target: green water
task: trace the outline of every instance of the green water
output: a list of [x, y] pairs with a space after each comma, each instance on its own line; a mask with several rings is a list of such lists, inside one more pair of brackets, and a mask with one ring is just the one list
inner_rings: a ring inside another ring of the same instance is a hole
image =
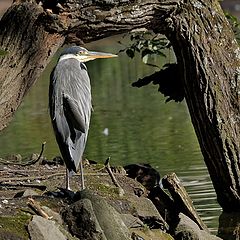
[[[149, 163], [159, 171], [161, 176], [175, 171], [186, 187], [201, 216], [212, 232], [216, 233], [218, 225], [218, 216], [222, 210], [216, 202], [216, 197], [207, 171], [204, 163], [185, 103], [176, 103], [172, 102], [165, 104], [163, 96], [157, 92], [157, 86], [148, 86], [139, 89], [131, 87], [131, 83], [138, 79], [152, 73], [155, 69], [143, 64], [139, 58], [132, 60], [121, 53], [118, 58], [113, 59], [97, 60], [87, 63], [92, 85], [92, 90], [94, 111], [92, 115], [91, 124], [85, 155], [89, 159], [103, 162], [110, 155], [112, 164], [119, 165], [134, 163]], [[15, 116], [9, 127], [0, 133], [0, 157], [18, 152], [24, 157], [40, 151], [41, 143], [46, 141], [45, 156], [52, 158], [59, 154], [48, 115], [48, 94], [49, 74], [53, 66], [53, 62], [28, 94]], [[118, 38], [113, 38], [86, 45], [90, 49], [116, 53], [120, 47], [117, 43]], [[108, 129], [108, 135], [102, 133]]]

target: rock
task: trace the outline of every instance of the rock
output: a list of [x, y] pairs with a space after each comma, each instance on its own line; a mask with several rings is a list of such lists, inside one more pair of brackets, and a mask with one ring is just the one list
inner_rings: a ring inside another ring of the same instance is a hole
[[50, 240], [48, 239], [55, 240], [67, 240], [67, 237], [60, 231], [58, 226], [52, 221], [36, 215], [34, 215], [31, 221], [28, 225], [28, 230], [30, 237], [31, 240]]
[[94, 213], [106, 239], [111, 240], [129, 240], [130, 238], [130, 233], [127, 227], [124, 223], [119, 213], [101, 197], [97, 195], [86, 189], [82, 191], [77, 193], [77, 198], [82, 200], [85, 199], [89, 199], [91, 202], [93, 209]]
[[136, 240], [174, 240], [174, 238], [170, 235], [158, 229], [152, 229], [154, 230], [146, 229], [134, 229], [133, 231], [132, 229], [131, 239]]
[[59, 224], [60, 225], [64, 224], [63, 223], [63, 222], [62, 218], [60, 214], [54, 211], [46, 206], [45, 206], [40, 207], [44, 210], [43, 211], [47, 213], [47, 215], [51, 217], [51, 220], [53, 220]]
[[5, 199], [3, 200], [2, 201], [3, 204], [8, 204], [10, 202], [6, 199]]
[[129, 164], [131, 165], [124, 166], [124, 168], [126, 171], [129, 177], [135, 179], [139, 182], [149, 190], [153, 189], [154, 187], [159, 185], [160, 179], [160, 174], [153, 168], [148, 164]]
[[19, 154], [11, 154], [5, 157], [6, 160], [10, 160], [13, 161], [13, 160], [17, 162], [21, 162], [22, 160], [22, 156]]
[[38, 196], [39, 194], [33, 190], [31, 189], [26, 189], [25, 191], [21, 191], [16, 193], [14, 196], [14, 198], [25, 197], [34, 196]]
[[121, 218], [121, 215], [110, 205], [101, 197], [86, 190], [81, 192], [81, 197], [84, 198], [90, 199], [92, 203], [94, 210], [96, 216], [98, 220], [100, 225], [104, 232], [107, 239], [112, 240], [110, 239], [119, 240], [129, 240], [130, 236], [129, 230], [128, 229], [124, 223]]
[[120, 166], [111, 166], [111, 169], [113, 173], [116, 173], [126, 175], [126, 169], [125, 171], [124, 167]]
[[48, 191], [43, 194], [46, 195], [50, 197], [61, 198], [67, 198], [72, 200], [74, 198], [75, 194], [73, 191], [69, 190], [64, 188], [58, 187], [59, 191]]
[[141, 227], [145, 224], [138, 218], [133, 216], [134, 215], [128, 214], [121, 214], [121, 217], [125, 225], [129, 228], [134, 228]]
[[62, 158], [63, 157], [57, 156], [55, 157], [51, 160], [43, 159], [41, 163], [43, 165], [56, 166], [60, 165], [64, 165], [64, 162]]
[[18, 236], [13, 233], [9, 232], [5, 231], [7, 232], [1, 232], [1, 234], [0, 239], [3, 240], [23, 240], [23, 238]]
[[206, 231], [202, 230], [201, 231], [198, 225], [188, 217], [182, 213], [180, 213], [179, 216], [179, 223], [178, 223], [176, 228], [175, 229], [175, 240], [190, 240], [188, 239], [195, 240], [220, 240], [222, 239], [218, 237], [210, 234]]
[[168, 230], [169, 228], [168, 224], [165, 221], [159, 213], [152, 201], [147, 198], [143, 197], [138, 197], [134, 196], [136, 197], [134, 198], [129, 199], [131, 202], [136, 212], [134, 215], [138, 217], [146, 224], [149, 226], [156, 228], [160, 228], [163, 230]]
[[224, 239], [231, 240], [237, 240], [235, 239], [239, 238], [239, 230], [240, 216], [240, 212], [236, 210], [235, 212], [222, 212], [219, 218], [219, 225], [218, 232], [218, 236]]
[[148, 196], [148, 197], [153, 203], [156, 207], [161, 215], [162, 216], [164, 216], [165, 221], [169, 223], [174, 222], [176, 222], [177, 214], [178, 212], [176, 208], [177, 207], [171, 197], [159, 186], [157, 187], [156, 187], [152, 190], [150, 192]]
[[106, 238], [103, 232], [95, 215], [92, 205], [91, 201], [88, 199], [84, 199], [77, 201], [66, 208], [66, 209], [62, 214], [65, 221], [71, 233], [80, 239], [91, 240], [106, 240]]

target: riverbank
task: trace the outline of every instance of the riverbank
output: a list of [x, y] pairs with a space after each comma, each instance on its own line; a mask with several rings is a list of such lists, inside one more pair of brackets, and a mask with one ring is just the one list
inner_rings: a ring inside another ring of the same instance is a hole
[[159, 176], [149, 165], [136, 165], [135, 171], [131, 165], [131, 171], [127, 168], [128, 173], [137, 172], [135, 178], [141, 181], [148, 189], [134, 179], [130, 178], [123, 167], [110, 168], [109, 164], [104, 165], [85, 163], [86, 190], [79, 192], [80, 178], [78, 174], [71, 179], [71, 185], [72, 191], [64, 191], [65, 179], [65, 168], [58, 158], [53, 161], [40, 160], [35, 156], [27, 166], [14, 165], [12, 160], [0, 166], [0, 213], [0, 239], [49, 239], [51, 235], [51, 240], [58, 239], [83, 239], [87, 240], [100, 239], [114, 240], [131, 239], [202, 239], [221, 239], [209, 234], [207, 229], [202, 229], [201, 223], [195, 222], [178, 210], [177, 203], [155, 184]]

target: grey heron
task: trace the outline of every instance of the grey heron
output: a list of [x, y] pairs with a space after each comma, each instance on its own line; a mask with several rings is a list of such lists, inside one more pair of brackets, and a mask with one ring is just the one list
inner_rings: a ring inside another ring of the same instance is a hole
[[84, 48], [77, 46], [73, 46], [64, 50], [61, 54], [57, 63], [50, 76], [49, 95], [49, 104], [51, 120], [55, 135], [58, 145], [66, 166], [66, 188], [70, 190], [69, 179], [69, 175], [71, 175], [80, 168], [81, 176], [81, 188], [85, 189], [83, 171], [82, 157], [85, 147], [87, 139], [90, 121], [92, 104], [91, 103], [91, 86], [85, 62], [99, 58], [108, 58], [117, 57], [117, 55], [99, 52], [91, 52]]

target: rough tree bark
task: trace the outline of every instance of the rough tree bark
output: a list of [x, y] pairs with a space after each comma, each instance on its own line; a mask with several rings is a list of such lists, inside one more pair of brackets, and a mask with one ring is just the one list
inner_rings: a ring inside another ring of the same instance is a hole
[[115, 1], [98, 1], [94, 4], [90, 1], [66, 0], [61, 1], [62, 5], [56, 3], [59, 1], [44, 1], [20, 0], [15, 2], [12, 6], [4, 15], [0, 23], [0, 48], [9, 52], [6, 56], [0, 58], [1, 71], [0, 82], [0, 130], [7, 126], [13, 114], [20, 104], [25, 94], [38, 77], [58, 48], [64, 43], [74, 43], [81, 44], [116, 34], [128, 31], [143, 26], [149, 26], [155, 13], [155, 9], [161, 9], [161, 6], [157, 6], [157, 0], [152, 1], [151, 3], [142, 2], [128, 4], [125, 0]]
[[178, 13], [171, 18], [172, 21], [173, 31], [165, 32], [173, 45], [181, 71], [183, 74], [182, 78], [184, 83], [186, 101], [202, 152], [217, 194], [218, 201], [225, 211], [240, 210], [240, 49], [232, 31], [223, 13], [218, 1], [190, 1], [184, 1], [187, 3], [180, 7]]
[[97, 39], [143, 27], [166, 35], [173, 45], [178, 62], [181, 74], [178, 78], [184, 83], [185, 96], [192, 120], [206, 164], [215, 187], [219, 202], [225, 211], [240, 210], [240, 145], [240, 105], [239, 101], [240, 87], [240, 51], [231, 29], [219, 5], [218, 0], [141, 0], [137, 1], [115, 0], [108, 1], [62, 0], [60, 4], [55, 1], [18, 0], [7, 12], [2, 19], [0, 24], [0, 47], [9, 52], [6, 56], [0, 58], [1, 69], [0, 84], [0, 129], [4, 128], [21, 102], [23, 97], [30, 87], [36, 80], [49, 61], [52, 56], [63, 43], [78, 43], [89, 42]]

